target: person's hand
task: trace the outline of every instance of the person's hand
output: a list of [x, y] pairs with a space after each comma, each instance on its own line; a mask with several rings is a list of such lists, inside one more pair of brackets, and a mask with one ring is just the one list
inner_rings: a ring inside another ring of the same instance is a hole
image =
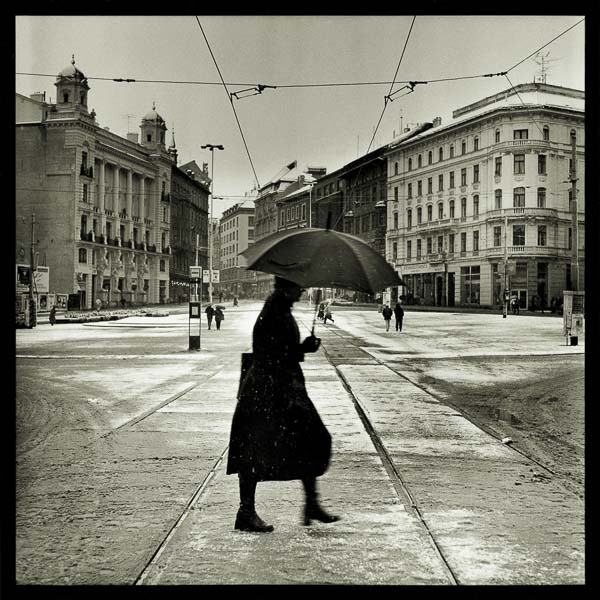
[[302, 349], [304, 353], [311, 353], [316, 352], [319, 348], [321, 342], [320, 338], [318, 338], [312, 335], [304, 339], [301, 345]]

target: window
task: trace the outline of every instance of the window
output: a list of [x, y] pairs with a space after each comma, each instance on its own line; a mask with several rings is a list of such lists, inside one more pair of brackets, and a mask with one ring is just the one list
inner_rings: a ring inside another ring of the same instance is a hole
[[397, 253], [398, 255], [397, 248], [397, 242], [393, 242], [392, 249], [392, 258], [394, 261], [397, 260]]
[[423, 208], [419, 207], [417, 209], [417, 224], [420, 224], [422, 221], [422, 209]]
[[428, 194], [432, 194], [433, 192], [433, 178], [431, 177], [429, 177], [427, 181], [428, 187]]
[[146, 140], [147, 142], [151, 142], [152, 140], [152, 134], [150, 133], [147, 134], [147, 138]]
[[432, 253], [432, 238], [430, 237], [428, 237], [426, 241], [427, 245], [427, 253], [428, 255]]
[[285, 212], [286, 211], [282, 210], [280, 212], [280, 221], [282, 225], [285, 224]]
[[478, 305], [480, 301], [480, 266], [468, 266], [466, 267], [461, 267], [461, 288], [460, 301], [464, 304], [474, 304]]
[[88, 186], [87, 184], [83, 184], [82, 189], [82, 201], [87, 203], [89, 201], [88, 198]]
[[412, 169], [412, 158], [409, 158], [408, 161], [408, 170], [411, 171]]
[[461, 154], [466, 154], [467, 146], [466, 142], [464, 139], [461, 143]]
[[440, 174], [438, 177], [438, 191], [442, 191], [444, 188], [444, 179], [443, 174]]
[[502, 157], [496, 157], [495, 160], [495, 176], [501, 176], [502, 168]]
[[474, 151], [480, 150], [479, 149], [479, 139], [480, 138], [476, 137], [474, 139]]
[[417, 258], [420, 258], [421, 256], [421, 247], [422, 243], [421, 239], [417, 239]]
[[412, 226], [412, 210], [410, 209], [408, 210], [407, 211], [407, 227], [409, 230]]
[[410, 260], [412, 257], [412, 245], [411, 241], [407, 241], [406, 248], [407, 259]]
[[474, 165], [473, 168], [473, 183], [479, 183], [479, 165]]
[[438, 206], [438, 219], [442, 220], [443, 218], [443, 203], [439, 203]]
[[433, 157], [432, 151], [429, 151], [428, 154], [428, 164], [432, 164], [433, 160], [432, 155]]
[[544, 141], [549, 141], [550, 139], [550, 135], [549, 128], [548, 126], [544, 126], [543, 129], [543, 137]]
[[537, 193], [537, 207], [540, 208], [545, 208], [546, 206], [546, 188], [538, 188]]
[[495, 199], [495, 209], [497, 210], [502, 209], [502, 190], [500, 189], [496, 189], [494, 193]]
[[165, 272], [166, 268], [166, 264], [164, 259], [161, 259], [159, 264], [159, 268], [161, 272]]
[[466, 168], [462, 168], [461, 171], [461, 186], [466, 186], [467, 184], [467, 177]]
[[573, 237], [572, 233], [572, 229], [570, 226], [568, 229], [568, 249], [571, 250], [572, 248]]
[[516, 175], [525, 173], [525, 154], [514, 154], [514, 174]]
[[441, 161], [443, 160], [443, 156], [444, 152], [443, 151], [443, 147], [440, 147], [438, 153], [439, 161]]
[[454, 145], [450, 145], [449, 152], [450, 159], [454, 157]]
[[86, 151], [82, 151], [82, 163], [81, 165], [82, 169], [87, 169], [87, 163], [88, 155]]
[[480, 231], [476, 230], [474, 231], [473, 232], [473, 251], [478, 251], [479, 249], [479, 232]]
[[419, 180], [417, 183], [417, 196], [421, 196], [422, 194], [422, 180]]
[[462, 198], [461, 199], [461, 218], [466, 218], [467, 214], [467, 199], [468, 198], [464, 197]]
[[449, 188], [452, 189], [455, 187], [454, 177], [454, 173], [452, 170], [449, 174]]
[[407, 192], [407, 198], [412, 198], [412, 183], [408, 183]]
[[302, 204], [302, 214], [301, 216], [302, 220], [306, 220], [306, 204]]
[[513, 196], [513, 207], [518, 208], [525, 208], [525, 187], [519, 187], [514, 189]]
[[479, 214], [479, 196], [477, 195], [476, 194], [473, 198], [473, 213], [474, 217], [477, 217]]
[[394, 201], [397, 202], [398, 202], [399, 196], [398, 187], [394, 187]]
[[513, 135], [513, 139], [515, 140], [519, 140], [519, 139], [523, 140], [527, 140], [528, 138], [528, 130], [526, 129], [522, 129], [518, 130], [514, 130]]
[[398, 162], [394, 162], [394, 175], [398, 175]]
[[427, 218], [428, 222], [431, 222], [432, 220], [432, 211], [433, 207], [430, 203], [427, 207]]
[[443, 236], [441, 235], [437, 237], [437, 252], [440, 253], [443, 251]]
[[538, 240], [537, 245], [540, 246], [546, 246], [547, 227], [544, 225], [539, 225], [538, 228]]
[[494, 247], [500, 247], [501, 245], [502, 233], [502, 227], [500, 226], [495, 226], [493, 229], [493, 243]]
[[466, 242], [467, 236], [466, 232], [462, 232], [461, 234], [460, 241], [461, 239], [460, 244], [461, 244], [460, 249], [461, 252], [466, 252]]
[[420, 153], [418, 156], [417, 163], [418, 161], [418, 166], [419, 168], [422, 167], [422, 156]]
[[453, 219], [455, 216], [455, 202], [454, 200], [450, 200], [449, 205], [449, 218]]
[[568, 211], [571, 212], [572, 212], [573, 206], [573, 193], [572, 189], [569, 189], [568, 192]]
[[393, 214], [393, 227], [394, 229], [398, 229], [398, 214], [399, 213], [395, 212]]
[[538, 174], [541, 175], [545, 175], [547, 174], [546, 167], [546, 155], [538, 155]]
[[500, 130], [498, 129], [496, 130], [495, 131], [495, 143], [499, 143], [501, 138], [500, 137]]
[[450, 233], [448, 239], [448, 249], [449, 253], [453, 254], [455, 250], [455, 246], [454, 242], [455, 238], [455, 234], [454, 233]]
[[513, 225], [513, 246], [525, 246], [525, 225]]
[[81, 248], [80, 250], [79, 248], [79, 263], [86, 264], [87, 262], [87, 251], [85, 248]]

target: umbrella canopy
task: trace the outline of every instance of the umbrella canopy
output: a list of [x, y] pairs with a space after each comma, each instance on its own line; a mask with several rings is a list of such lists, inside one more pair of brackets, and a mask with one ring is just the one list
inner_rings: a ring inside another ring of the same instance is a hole
[[225, 308], [227, 307], [221, 304], [217, 304], [216, 306], [215, 304], [215, 308], [218, 308], [223, 310], [227, 309]]
[[294, 282], [303, 287], [340, 287], [370, 293], [379, 292], [387, 287], [404, 284], [398, 274], [384, 258], [359, 238], [348, 234], [327, 229], [307, 228], [299, 228], [280, 232], [265, 238], [241, 253], [247, 260], [247, 269], [275, 274]]

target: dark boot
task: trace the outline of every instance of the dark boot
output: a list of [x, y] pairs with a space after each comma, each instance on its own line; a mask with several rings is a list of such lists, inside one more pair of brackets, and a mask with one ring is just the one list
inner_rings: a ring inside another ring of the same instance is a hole
[[240, 500], [241, 500], [234, 527], [237, 530], [253, 532], [273, 532], [274, 526], [265, 523], [257, 514], [255, 510], [255, 495], [257, 480], [240, 475], [239, 478]]
[[308, 478], [302, 480], [304, 486], [306, 499], [305, 503], [303, 524], [308, 527], [313, 519], [325, 523], [331, 523], [340, 520], [340, 517], [327, 513], [319, 504], [318, 499], [318, 495], [316, 491], [316, 478]]

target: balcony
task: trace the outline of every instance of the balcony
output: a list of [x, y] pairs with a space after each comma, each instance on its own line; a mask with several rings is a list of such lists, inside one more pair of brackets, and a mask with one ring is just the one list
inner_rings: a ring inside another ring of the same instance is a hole
[[144, 218], [144, 224], [151, 226], [153, 223], [153, 221], [152, 220], [148, 218]]
[[[506, 253], [509, 258], [530, 257], [559, 257], [566, 258], [571, 256], [572, 252], [570, 249], [561, 247], [551, 246], [530, 246], [521, 245], [517, 246], [507, 246]], [[503, 259], [505, 252], [503, 246], [495, 246], [482, 251], [483, 255], [489, 258], [496, 258]]]
[[114, 215], [114, 211], [111, 209], [105, 209], [105, 214], [108, 216], [113, 217]]
[[171, 254], [171, 246], [165, 246], [167, 247], [162, 247], [162, 253], [165, 254]]
[[87, 167], [82, 164], [80, 168], [80, 176], [83, 176], [89, 178], [93, 178], [93, 167], [91, 166]]
[[528, 217], [554, 219], [558, 219], [558, 210], [550, 208], [524, 207], [508, 207], [510, 208], [496, 209], [485, 213], [485, 218], [489, 220], [498, 220], [506, 217], [510, 219]]

